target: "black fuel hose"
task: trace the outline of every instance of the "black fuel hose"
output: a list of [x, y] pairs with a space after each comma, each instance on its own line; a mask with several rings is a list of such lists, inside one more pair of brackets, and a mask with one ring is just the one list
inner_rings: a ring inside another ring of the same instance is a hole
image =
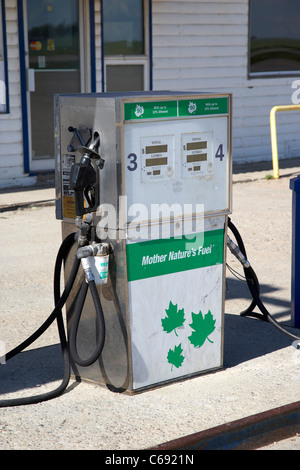
[[[248, 267], [243, 267], [246, 280], [248, 287], [253, 299], [250, 306], [246, 310], [240, 313], [243, 316], [252, 316], [271, 323], [275, 327], [280, 331], [294, 340], [300, 340], [300, 337], [299, 337], [288, 331], [279, 324], [269, 312], [262, 302], [260, 298], [260, 288], [258, 279], [254, 270], [251, 265], [247, 266]], [[237, 228], [232, 222], [230, 218], [228, 218], [228, 227], [234, 235], [240, 250], [246, 259], [247, 259], [245, 247], [241, 236]], [[258, 307], [261, 312], [261, 314], [253, 311], [256, 306]]]
[[[229, 217], [228, 218], [228, 226], [234, 235], [235, 238], [237, 242], [239, 248], [245, 258], [246, 259], [247, 259], [247, 255], [245, 247], [241, 236], [238, 230]], [[257, 304], [255, 300], [254, 297], [250, 305], [245, 311], [241, 312], [241, 316], [245, 316], [249, 315], [254, 316], [258, 318], [264, 319], [265, 318], [261, 318], [261, 315], [253, 311]], [[251, 278], [251, 282], [249, 277], [247, 277], [245, 271], [245, 267], [244, 269], [245, 277], [250, 291], [250, 288], [249, 283], [255, 282], [255, 287], [259, 296], [260, 290], [259, 282], [254, 271], [252, 269]]]
[[56, 318], [59, 333], [63, 358], [64, 364], [64, 373], [62, 381], [58, 388], [47, 393], [33, 396], [13, 399], [5, 399], [0, 401], [0, 407], [7, 407], [33, 404], [52, 399], [60, 395], [68, 385], [70, 377], [70, 364], [68, 350], [68, 346], [65, 333], [62, 315], [62, 309], [70, 293], [78, 271], [80, 261], [75, 257], [71, 272], [62, 295], [60, 297], [60, 277], [62, 265], [67, 258], [71, 248], [75, 242], [75, 233], [72, 233], [64, 239], [60, 247], [56, 260], [54, 274], [54, 286], [55, 308], [43, 324], [27, 339], [15, 348], [6, 354], [6, 360], [10, 360], [25, 349], [40, 337], [49, 327]]
[[[11, 399], [5, 399], [0, 401], [0, 407], [9, 407], [33, 404], [52, 399], [61, 395], [68, 385], [70, 378], [70, 358], [79, 365], [88, 366], [95, 362], [99, 357], [103, 349], [105, 338], [105, 325], [103, 312], [96, 285], [94, 281], [84, 282], [75, 303], [76, 320], [75, 322], [76, 328], [71, 328], [72, 333], [71, 350], [66, 336], [62, 313], [62, 309], [69, 296], [76, 278], [80, 264], [80, 260], [75, 256], [72, 268], [64, 290], [61, 296], [60, 291], [60, 282], [62, 265], [65, 263], [76, 240], [77, 234], [73, 233], [65, 238], [61, 245], [57, 255], [54, 272], [54, 298], [55, 308], [42, 325], [29, 337], [23, 342], [6, 354], [6, 361], [10, 360], [29, 346], [39, 338], [49, 327], [56, 319], [58, 329], [64, 366], [64, 371], [61, 383], [57, 388], [49, 392], [43, 394], [26, 397]], [[77, 331], [88, 287], [90, 288], [91, 293], [96, 311], [98, 335], [97, 344], [94, 353], [86, 360], [82, 360], [77, 353], [76, 346], [76, 341]]]
[[62, 295], [59, 295], [59, 288], [61, 268], [63, 262], [65, 261], [74, 242], [74, 234], [70, 234], [63, 242], [57, 255], [54, 274], [54, 286], [55, 308], [42, 325], [27, 339], [15, 348], [6, 354], [6, 360], [9, 360], [24, 350], [39, 338], [50, 326], [60, 313], [70, 293], [77, 274], [80, 263], [76, 258], [74, 261], [73, 266], [68, 280]]

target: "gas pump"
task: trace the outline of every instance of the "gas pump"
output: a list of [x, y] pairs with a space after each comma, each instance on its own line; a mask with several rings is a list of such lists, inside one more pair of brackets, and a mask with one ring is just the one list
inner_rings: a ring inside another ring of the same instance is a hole
[[[56, 218], [60, 220], [63, 240], [57, 255], [54, 273], [54, 309], [44, 323], [28, 338], [5, 355], [10, 360], [34, 342], [56, 319], [64, 363], [64, 378], [57, 389], [41, 395], [0, 401], [0, 407], [17, 406], [48, 400], [60, 395], [68, 385], [71, 371], [76, 378], [101, 384], [112, 390], [130, 394], [222, 368], [223, 359], [225, 259], [227, 246], [242, 264], [246, 281], [253, 299], [250, 305], [241, 315], [255, 317], [267, 321], [294, 340], [295, 347], [299, 348], [299, 337], [283, 328], [271, 315], [261, 301], [259, 281], [248, 259], [241, 235], [231, 220], [231, 94], [147, 92], [119, 94], [59, 95], [55, 97], [56, 155]], [[60, 291], [61, 271], [64, 266], [65, 289]], [[67, 332], [65, 332], [62, 310], [66, 306]], [[228, 229], [232, 232], [237, 244], [227, 234]], [[261, 313], [253, 312], [257, 306]]]
[[[145, 92], [143, 93], [68, 95], [57, 96], [55, 104], [56, 128], [56, 215], [61, 222], [63, 239], [88, 221], [88, 232], [81, 250], [84, 271], [98, 280], [97, 289], [103, 313], [103, 327], [97, 326], [92, 296], [81, 279], [76, 283], [84, 290], [77, 288], [67, 301], [67, 319], [71, 347], [78, 352], [72, 366], [74, 376], [131, 393], [220, 368], [223, 360], [224, 270], [227, 218], [231, 210], [231, 94]], [[84, 358], [91, 355], [105, 327], [105, 339], [102, 352], [94, 362], [87, 365]], [[81, 310], [79, 323], [73, 327], [77, 317], [75, 299]], [[65, 265], [66, 280], [72, 267], [68, 260]], [[104, 269], [100, 275], [96, 266], [98, 258]]]

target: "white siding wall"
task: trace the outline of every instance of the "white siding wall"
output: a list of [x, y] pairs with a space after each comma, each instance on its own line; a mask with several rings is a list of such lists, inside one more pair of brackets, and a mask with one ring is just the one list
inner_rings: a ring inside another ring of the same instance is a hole
[[[208, 91], [224, 91], [233, 93], [233, 149], [234, 161], [238, 163], [271, 159], [271, 151], [269, 114], [273, 105], [292, 104], [291, 97], [294, 91], [291, 87], [292, 83], [297, 77], [280, 78], [248, 79], [248, 0], [153, 0], [153, 89], [158, 89]], [[277, 118], [279, 153], [280, 158], [300, 156], [300, 111], [290, 113], [281, 113]]]
[[101, 58], [101, 7], [100, 0], [95, 0], [95, 35], [96, 57], [96, 88], [97, 92], [101, 92], [102, 90], [102, 81]]
[[19, 179], [23, 177], [23, 155], [22, 132], [21, 106], [20, 87], [19, 54], [17, 12], [16, 0], [6, 0], [6, 18], [7, 40], [9, 91], [10, 111], [8, 114], [0, 114], [0, 188], [8, 185], [21, 183]]

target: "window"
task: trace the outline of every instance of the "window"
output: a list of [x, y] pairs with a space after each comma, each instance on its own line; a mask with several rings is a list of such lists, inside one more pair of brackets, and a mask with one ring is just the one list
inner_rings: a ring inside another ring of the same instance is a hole
[[299, 0], [250, 0], [250, 41], [249, 70], [250, 76], [277, 75], [299, 73], [300, 69], [300, 4]]
[[138, 91], [148, 89], [148, 58], [146, 53], [147, 47], [145, 29], [145, 6], [146, 2], [143, 0], [102, 0], [102, 32], [103, 42], [102, 47], [104, 59], [103, 63], [104, 67], [104, 89], [109, 92], [120, 91]]
[[7, 74], [7, 68], [6, 45], [6, 38], [5, 15], [5, 7], [4, 0], [0, 0], [0, 113], [6, 113], [8, 109], [8, 104], [7, 81], [8, 83]]
[[65, 0], [62, 2], [59, 0], [53, 0], [45, 6], [42, 2], [35, 0], [27, 0], [27, 17], [28, 33], [29, 55], [29, 66], [31, 69], [64, 70], [79, 70], [80, 66], [79, 49], [79, 18], [78, 3], [71, 0]]

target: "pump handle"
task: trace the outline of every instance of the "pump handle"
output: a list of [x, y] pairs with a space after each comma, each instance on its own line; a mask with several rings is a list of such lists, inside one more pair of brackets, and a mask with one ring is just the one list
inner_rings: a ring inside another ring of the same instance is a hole
[[78, 151], [82, 154], [83, 157], [88, 157], [92, 159], [99, 160], [98, 164], [100, 168], [101, 169], [102, 169], [104, 165], [104, 161], [98, 151], [98, 150], [100, 143], [100, 136], [98, 132], [95, 132], [93, 136], [94, 140], [92, 141], [88, 147], [84, 145], [82, 145], [78, 147]]
[[[74, 190], [75, 194], [75, 212], [77, 217], [81, 217], [85, 214], [96, 211], [99, 204], [98, 198], [99, 194], [99, 190], [97, 187], [97, 174], [95, 169], [91, 162], [91, 159], [97, 159], [97, 165], [101, 170], [104, 165], [104, 161], [98, 152], [98, 148], [100, 144], [100, 136], [96, 131], [93, 136], [94, 138], [87, 148], [85, 145], [78, 146], [78, 149], [82, 155], [79, 163], [74, 163], [71, 168], [70, 177], [70, 189]], [[88, 207], [85, 207], [85, 200], [87, 201]]]

